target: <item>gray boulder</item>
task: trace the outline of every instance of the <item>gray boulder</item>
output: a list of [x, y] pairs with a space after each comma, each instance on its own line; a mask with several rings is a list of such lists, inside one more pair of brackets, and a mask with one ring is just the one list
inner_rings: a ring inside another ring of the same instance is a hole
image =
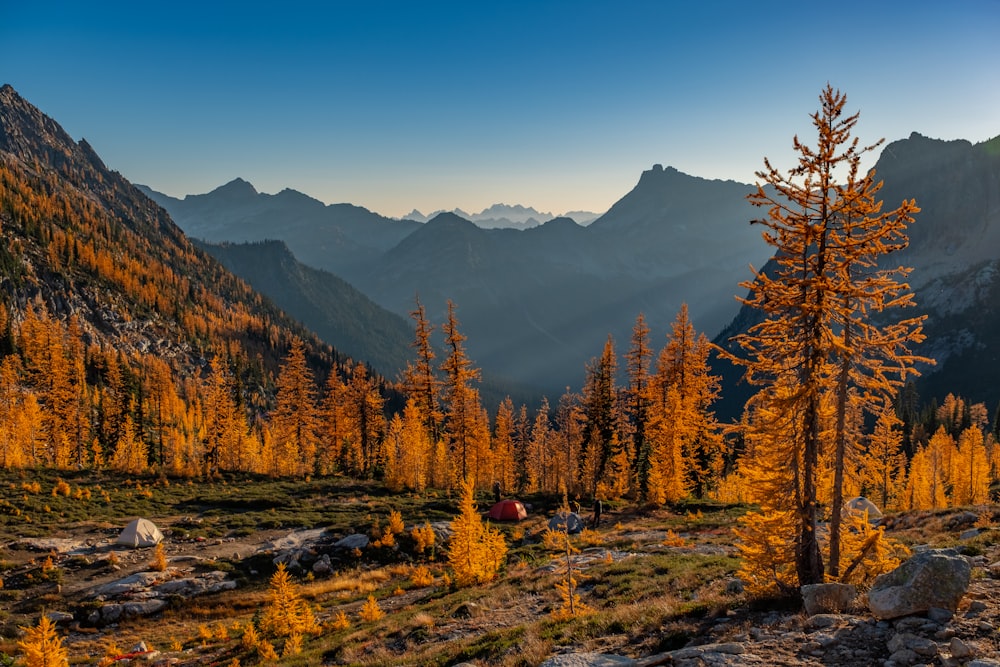
[[363, 549], [367, 547], [369, 543], [369, 539], [367, 535], [359, 533], [355, 533], [347, 536], [337, 541], [334, 545], [336, 548], [345, 549]]
[[578, 513], [571, 512], [567, 513], [563, 512], [559, 512], [548, 521], [548, 529], [553, 530], [562, 531], [574, 534], [581, 532], [584, 527], [584, 522]]
[[891, 572], [878, 576], [868, 594], [869, 608], [878, 619], [889, 619], [926, 612], [934, 607], [955, 611], [969, 586], [971, 578], [971, 567], [966, 559], [952, 549], [930, 550], [916, 554]]
[[839, 583], [821, 583], [801, 586], [801, 592], [805, 611], [810, 616], [821, 614], [840, 613], [847, 610], [857, 595], [857, 589], [854, 585]]
[[630, 658], [615, 655], [595, 653], [579, 653], [559, 655], [548, 659], [542, 663], [540, 667], [627, 667], [637, 665], [636, 661]]

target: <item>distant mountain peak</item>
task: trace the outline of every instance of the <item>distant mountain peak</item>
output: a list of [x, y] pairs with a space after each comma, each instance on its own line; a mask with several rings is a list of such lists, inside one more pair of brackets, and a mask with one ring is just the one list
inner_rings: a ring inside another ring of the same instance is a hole
[[241, 178], [237, 177], [231, 181], [211, 191], [209, 194], [218, 195], [223, 195], [232, 198], [240, 197], [240, 198], [257, 196], [259, 193], [251, 183]]

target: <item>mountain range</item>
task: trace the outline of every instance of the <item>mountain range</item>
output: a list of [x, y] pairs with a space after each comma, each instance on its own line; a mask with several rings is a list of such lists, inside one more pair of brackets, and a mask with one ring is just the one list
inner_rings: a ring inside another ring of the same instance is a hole
[[[458, 216], [471, 221], [480, 227], [488, 229], [499, 228], [525, 229], [538, 226], [557, 217], [564, 217], [569, 218], [581, 225], [589, 224], [598, 218], [600, 214], [587, 211], [571, 211], [559, 216], [548, 213], [539, 212], [532, 207], [525, 207], [521, 205], [496, 204], [476, 214], [467, 213], [458, 208], [448, 211]], [[441, 210], [425, 215], [416, 209], [402, 218], [419, 222], [427, 222], [445, 211]]]
[[328, 206], [289, 190], [273, 195], [260, 194], [247, 182], [236, 180], [207, 194], [175, 199], [147, 189], [189, 235], [214, 243], [281, 239], [301, 262], [338, 275], [389, 311], [406, 316], [419, 296], [433, 322], [442, 322], [448, 300], [455, 302], [471, 358], [485, 370], [552, 395], [581, 385], [588, 360], [598, 355], [609, 333], [624, 352], [636, 317], [642, 312], [662, 345], [668, 326], [686, 300], [693, 321], [700, 331], [718, 331], [737, 313], [737, 284], [750, 275], [749, 265], [765, 263], [769, 252], [758, 231], [747, 224], [754, 212], [744, 197], [753, 187], [729, 181], [705, 180], [657, 165], [642, 174], [634, 188], [588, 227], [562, 216], [528, 229], [485, 229], [453, 213], [441, 213], [426, 223], [390, 220], [350, 205]]
[[[0, 213], [0, 290], [8, 313], [19, 319], [30, 304], [43, 303], [55, 316], [73, 319], [87, 341], [134, 355], [156, 350], [184, 373], [199, 373], [211, 349], [238, 343], [273, 371], [292, 337], [307, 339], [312, 363], [320, 368], [343, 359], [342, 341], [356, 357], [394, 372], [407, 356], [411, 327], [406, 318], [418, 294], [433, 322], [442, 322], [447, 300], [454, 300], [471, 359], [487, 372], [553, 395], [581, 384], [587, 361], [596, 356], [610, 333], [623, 354], [637, 313], [644, 312], [658, 348], [682, 302], [688, 302], [695, 327], [721, 343], [754, 320], [734, 299], [751, 266], [765, 266], [770, 251], [747, 221], [761, 215], [744, 200], [753, 185], [707, 180], [655, 165], [606, 213], [586, 227], [561, 217], [529, 229], [484, 229], [453, 213], [441, 213], [425, 223], [387, 218], [347, 203], [329, 206], [291, 190], [266, 196], [239, 179], [210, 193], [175, 199], [147, 190], [166, 211], [103, 162], [86, 141], [73, 141], [58, 125], [5, 86], [0, 89], [0, 162], [7, 205]], [[910, 247], [886, 260], [910, 267], [918, 312], [927, 313], [926, 341], [917, 352], [938, 360], [916, 383], [921, 399], [940, 401], [949, 391], [993, 409], [1000, 401], [996, 379], [1000, 363], [1000, 137], [979, 144], [931, 139], [915, 133], [884, 147], [876, 166], [887, 208], [911, 196], [922, 209], [910, 231]], [[741, 407], [739, 382], [728, 376], [719, 415], [734, 417]], [[277, 308], [322, 333], [325, 343]]]
[[[483, 229], [456, 213], [440, 213], [426, 222], [377, 220], [379, 229], [395, 231], [395, 238], [386, 233], [378, 250], [372, 246], [364, 265], [345, 263], [338, 268], [332, 258], [313, 258], [394, 313], [406, 313], [416, 293], [440, 319], [446, 298], [456, 302], [473, 358], [484, 367], [551, 393], [580, 384], [584, 366], [610, 333], [623, 352], [636, 314], [643, 311], [658, 341], [682, 301], [689, 303], [695, 327], [722, 342], [753, 320], [751, 313], [739, 312], [737, 282], [749, 276], [748, 265], [764, 266], [770, 253], [748, 221], [761, 215], [744, 201], [752, 185], [708, 180], [655, 166], [642, 174], [635, 188], [586, 228], [567, 218], [555, 218], [530, 229]], [[910, 247], [886, 260], [913, 267], [910, 278], [919, 311], [929, 314], [925, 329], [928, 339], [919, 352], [938, 361], [916, 383], [922, 397], [939, 401], [950, 391], [994, 408], [1000, 399], [991, 379], [998, 369], [996, 304], [1000, 253], [1000, 138], [974, 145], [967, 141], [943, 141], [915, 134], [884, 146], [875, 168], [885, 184], [880, 194], [888, 207], [913, 197], [923, 209], [909, 230]], [[255, 233], [285, 238], [294, 252], [295, 234], [284, 232], [285, 212], [263, 209], [270, 196], [259, 195], [257, 208], [244, 201]], [[196, 199], [217, 218], [228, 218], [227, 240], [241, 240], [240, 217], [227, 210], [224, 195], [233, 183]], [[198, 236], [211, 216], [193, 216], [181, 202], [150, 193]], [[746, 390], [728, 375], [720, 415], [736, 417]], [[345, 226], [340, 233], [345, 242], [361, 244]]]

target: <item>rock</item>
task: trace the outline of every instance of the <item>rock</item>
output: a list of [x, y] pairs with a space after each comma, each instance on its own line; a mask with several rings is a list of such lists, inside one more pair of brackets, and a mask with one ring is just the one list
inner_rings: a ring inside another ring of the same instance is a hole
[[928, 619], [938, 623], [946, 623], [952, 619], [955, 613], [951, 610], [938, 607], [932, 607], [927, 612]]
[[806, 613], [810, 616], [829, 613], [839, 613], [847, 610], [857, 595], [857, 589], [854, 585], [839, 583], [821, 583], [801, 586], [801, 592]]
[[952, 516], [947, 520], [946, 524], [949, 529], [954, 530], [964, 526], [968, 526], [976, 523], [979, 519], [979, 515], [970, 511], [963, 511]]
[[915, 555], [891, 572], [877, 577], [868, 594], [869, 607], [874, 615], [881, 619], [890, 619], [925, 612], [936, 606], [955, 611], [968, 588], [971, 580], [971, 568], [965, 559], [951, 549], [939, 550], [929, 550]]
[[987, 606], [983, 601], [975, 600], [970, 603], [965, 615], [966, 618], [972, 618], [980, 614], [986, 610]]
[[367, 547], [369, 543], [369, 539], [367, 535], [358, 533], [349, 535], [337, 541], [334, 545], [334, 547], [344, 549], [363, 549]]
[[949, 650], [953, 658], [964, 659], [971, 658], [973, 655], [973, 651], [967, 644], [957, 637], [952, 637], [949, 646]]
[[97, 597], [104, 598], [135, 594], [156, 584], [165, 578], [164, 573], [154, 572], [139, 572], [112, 582], [96, 587], [90, 591], [89, 597]]
[[918, 658], [917, 654], [911, 650], [905, 648], [894, 652], [890, 656], [887, 664], [892, 665], [911, 665], [917, 662]]
[[477, 604], [473, 602], [464, 602], [457, 607], [450, 615], [454, 618], [472, 618], [481, 615], [482, 611], [481, 607]]
[[592, 653], [577, 653], [575, 654], [566, 654], [553, 657], [541, 663], [540, 667], [622, 667], [635, 666], [637, 662], [630, 658], [608, 654]]
[[55, 624], [72, 622], [75, 616], [71, 613], [59, 611], [52, 611], [45, 614], [45, 615], [51, 622]]
[[313, 564], [312, 569], [313, 573], [321, 575], [328, 574], [333, 570], [329, 555], [323, 553], [323, 556]]
[[734, 642], [727, 642], [723, 643], [708, 644], [686, 647], [669, 653], [674, 661], [692, 659], [702, 657], [708, 654], [718, 654], [735, 655], [742, 654], [745, 650], [744, 645]]
[[968, 540], [978, 536], [981, 532], [979, 528], [970, 528], [960, 533], [959, 538], [961, 540]]

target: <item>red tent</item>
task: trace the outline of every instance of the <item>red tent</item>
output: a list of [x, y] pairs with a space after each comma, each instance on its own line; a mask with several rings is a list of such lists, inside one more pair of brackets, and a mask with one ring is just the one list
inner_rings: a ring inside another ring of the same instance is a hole
[[495, 504], [490, 510], [488, 514], [490, 519], [498, 521], [518, 521], [527, 518], [527, 512], [524, 506], [520, 501], [511, 499], [505, 499]]

